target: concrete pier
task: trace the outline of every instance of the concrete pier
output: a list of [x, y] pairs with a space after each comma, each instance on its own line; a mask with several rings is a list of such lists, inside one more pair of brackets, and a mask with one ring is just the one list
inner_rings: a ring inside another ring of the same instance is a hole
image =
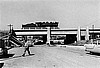
[[47, 27], [47, 42], [46, 42], [49, 46], [50, 42], [50, 27]]
[[89, 28], [87, 26], [86, 31], [85, 40], [89, 40]]
[[79, 25], [77, 32], [77, 41], [80, 41], [81, 39], [81, 30]]

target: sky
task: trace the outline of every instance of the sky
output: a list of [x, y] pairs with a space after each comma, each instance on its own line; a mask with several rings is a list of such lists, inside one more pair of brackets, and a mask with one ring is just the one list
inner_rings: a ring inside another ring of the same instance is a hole
[[98, 0], [0, 0], [0, 28], [1, 30], [5, 30], [9, 29], [8, 24], [13, 24], [14, 29], [21, 29], [21, 25], [27, 23], [38, 21], [58, 21], [59, 23], [59, 27], [62, 28], [77, 28], [78, 26], [83, 27], [84, 27], [84, 28], [88, 26], [91, 27], [93, 25], [95, 25], [95, 27], [100, 27], [100, 23], [99, 25], [100, 19], [100, 1]]

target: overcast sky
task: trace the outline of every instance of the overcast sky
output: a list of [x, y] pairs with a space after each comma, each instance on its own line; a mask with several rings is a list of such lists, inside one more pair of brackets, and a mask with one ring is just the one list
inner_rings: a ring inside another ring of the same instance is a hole
[[5, 30], [3, 29], [7, 29], [10, 28], [6, 25], [11, 24], [13, 24], [15, 29], [20, 29], [22, 24], [31, 22], [40, 21], [58, 21], [59, 23], [59, 27], [62, 28], [73, 28], [71, 27], [77, 28], [78, 26], [82, 27], [86, 27], [87, 26], [91, 27], [91, 25], [95, 25], [95, 27], [100, 27], [100, 23], [99, 25], [100, 19], [100, 1], [98, 0], [2, 0], [2, 1], [0, 0], [0, 29]]

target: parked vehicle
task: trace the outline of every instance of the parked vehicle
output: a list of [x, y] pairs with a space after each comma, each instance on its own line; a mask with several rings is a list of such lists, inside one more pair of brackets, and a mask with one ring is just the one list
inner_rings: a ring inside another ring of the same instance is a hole
[[34, 43], [34, 45], [39, 45], [43, 44], [43, 40], [39, 40], [37, 38]]
[[97, 40], [94, 40], [90, 43], [88, 43], [84, 45], [86, 49], [84, 50], [89, 52], [92, 53], [100, 53], [100, 39], [95, 39]]
[[4, 40], [0, 39], [0, 56], [5, 55], [9, 54], [8, 53], [6, 46], [5, 48]]

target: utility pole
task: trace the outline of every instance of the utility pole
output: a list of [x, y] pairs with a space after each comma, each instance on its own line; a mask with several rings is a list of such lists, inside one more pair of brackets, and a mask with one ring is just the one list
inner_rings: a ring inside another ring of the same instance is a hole
[[92, 37], [91, 35], [92, 39], [91, 37], [91, 42], [93, 45], [94, 39], [94, 25], [92, 25], [92, 29], [93, 33], [92, 31]]
[[10, 27], [10, 31], [11, 33], [11, 28], [14, 26], [11, 24], [7, 25]]
[[93, 35], [92, 33], [92, 38], [94, 41], [94, 25], [92, 25]]
[[[8, 38], [8, 46], [10, 46], [11, 45], [10, 40], [10, 35]], [[7, 25], [11, 28], [10, 29], [9, 33], [11, 33], [11, 29], [13, 25], [11, 24]]]
[[77, 41], [80, 41], [81, 39], [81, 29], [79, 25], [77, 32]]
[[50, 33], [51, 35], [50, 31], [51, 33], [51, 28], [49, 27], [47, 27], [47, 45], [50, 45]]

